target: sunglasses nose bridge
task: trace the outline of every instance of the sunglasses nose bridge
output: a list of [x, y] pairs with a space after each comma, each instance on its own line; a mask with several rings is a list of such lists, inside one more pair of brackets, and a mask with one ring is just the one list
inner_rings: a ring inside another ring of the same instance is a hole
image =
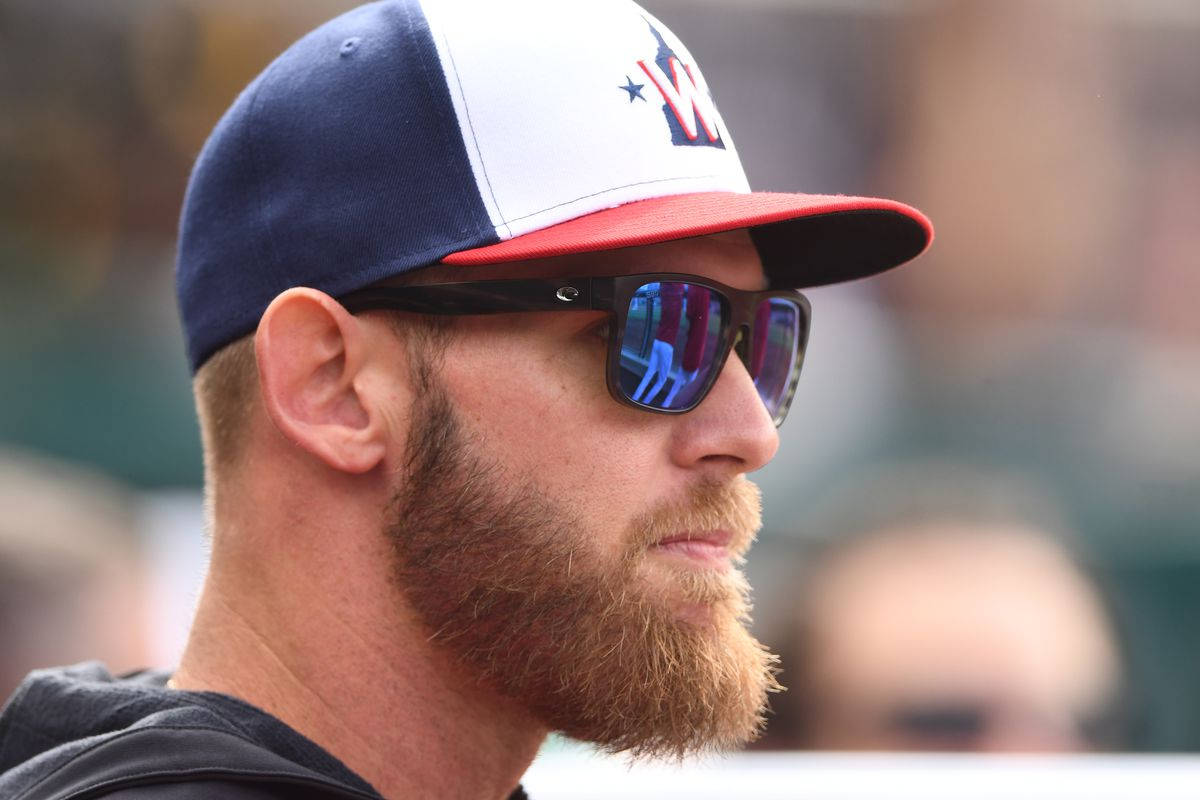
[[733, 339], [732, 348], [744, 365], [749, 370], [751, 365], [750, 358], [750, 331], [748, 325], [742, 324], [737, 327], [733, 334]]

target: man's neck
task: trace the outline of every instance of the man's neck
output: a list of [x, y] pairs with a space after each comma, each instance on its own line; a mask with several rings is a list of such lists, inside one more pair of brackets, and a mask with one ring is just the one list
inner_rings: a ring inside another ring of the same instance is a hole
[[387, 797], [504, 798], [513, 790], [547, 733], [526, 711], [473, 678], [404, 613], [388, 580], [359, 582], [353, 587], [324, 587], [322, 577], [338, 570], [320, 570], [306, 587], [288, 586], [288, 578], [270, 574], [227, 580], [215, 562], [203, 593], [186, 651], [171, 684], [178, 689], [215, 691], [235, 696], [267, 711], [329, 751]]

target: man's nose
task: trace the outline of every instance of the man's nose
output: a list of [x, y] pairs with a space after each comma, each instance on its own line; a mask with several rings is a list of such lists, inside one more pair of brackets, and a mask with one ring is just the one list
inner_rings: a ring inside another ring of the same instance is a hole
[[731, 353], [711, 391], [695, 409], [680, 416], [674, 458], [682, 466], [729, 474], [714, 477], [725, 478], [759, 469], [767, 464], [777, 451], [779, 443], [778, 431], [740, 357]]

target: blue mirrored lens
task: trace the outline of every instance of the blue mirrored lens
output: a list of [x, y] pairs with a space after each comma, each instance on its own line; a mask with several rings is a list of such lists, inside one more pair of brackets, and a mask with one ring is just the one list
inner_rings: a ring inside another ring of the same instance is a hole
[[789, 398], [792, 391], [799, 354], [797, 345], [801, 334], [801, 310], [797, 304], [785, 298], [771, 298], [760, 303], [756, 313], [751, 342], [749, 370], [758, 392], [771, 416], [776, 417], [780, 408]]
[[626, 396], [637, 402], [660, 409], [676, 410], [691, 406], [708, 380], [716, 354], [726, 309], [721, 297], [705, 287], [677, 282], [655, 282], [640, 286], [631, 298], [620, 353], [620, 385]]

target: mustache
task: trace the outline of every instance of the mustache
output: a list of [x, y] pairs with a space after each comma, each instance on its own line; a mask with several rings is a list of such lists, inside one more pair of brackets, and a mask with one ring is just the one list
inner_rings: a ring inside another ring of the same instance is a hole
[[724, 483], [705, 483], [694, 486], [682, 500], [655, 509], [633, 520], [629, 556], [635, 558], [650, 547], [664, 539], [688, 532], [698, 533], [721, 530], [731, 533], [729, 549], [736, 563], [741, 563], [761, 528], [761, 493], [756, 485], [742, 475]]

